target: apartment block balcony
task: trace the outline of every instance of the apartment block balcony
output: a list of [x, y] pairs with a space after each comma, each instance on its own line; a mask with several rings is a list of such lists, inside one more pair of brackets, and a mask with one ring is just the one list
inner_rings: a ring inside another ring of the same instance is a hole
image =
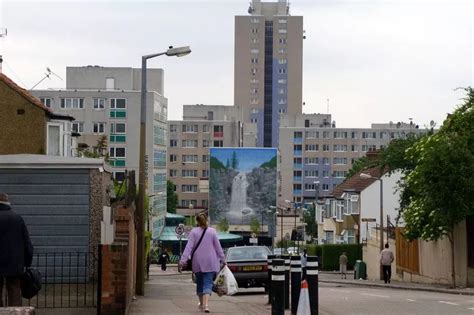
[[293, 191], [293, 195], [301, 195], [302, 194], [302, 190], [300, 189], [294, 189]]
[[297, 169], [302, 169], [303, 168], [303, 164], [301, 163], [294, 163], [294, 167], [292, 168]]
[[302, 180], [302, 176], [294, 176], [293, 179], [294, 182], [301, 182]]
[[296, 144], [302, 144], [303, 142], [303, 138], [293, 138], [293, 143]]
[[294, 156], [301, 157], [302, 155], [302, 150], [294, 150]]
[[224, 132], [213, 132], [214, 139], [215, 138], [223, 138], [224, 136]]

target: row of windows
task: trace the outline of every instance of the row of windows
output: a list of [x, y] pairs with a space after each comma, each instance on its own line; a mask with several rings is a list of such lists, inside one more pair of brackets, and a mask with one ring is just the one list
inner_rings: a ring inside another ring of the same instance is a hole
[[[60, 108], [65, 109], [84, 109], [84, 98], [60, 98]], [[127, 100], [122, 98], [113, 98], [109, 99], [109, 103], [110, 109], [126, 109]], [[105, 109], [106, 99], [104, 98], [93, 98], [92, 108], [98, 110]], [[51, 108], [54, 102], [53, 98], [44, 97], [39, 99], [46, 107]]]
[[[126, 124], [124, 123], [110, 123], [110, 133], [113, 134], [125, 134], [126, 132]], [[93, 122], [92, 125], [92, 133], [97, 134], [103, 134], [105, 133], [106, 123], [104, 122]], [[84, 127], [84, 122], [77, 122], [77, 121], [72, 123], [72, 131], [78, 133], [84, 133], [85, 128]]]
[[[202, 140], [202, 147], [211, 147], [211, 143], [213, 148], [214, 147], [223, 147], [224, 145], [224, 141], [222, 140], [216, 140], [212, 141], [208, 140]], [[182, 140], [181, 147], [184, 148], [198, 148], [198, 140]], [[171, 147], [178, 147], [178, 140], [174, 139], [171, 139], [169, 143], [170, 148]]]
[[[324, 164], [325, 165], [330, 165], [330, 158], [326, 157], [321, 158], [317, 157], [306, 157], [304, 160], [305, 164], [312, 165]], [[336, 165], [347, 165], [348, 163], [348, 158], [344, 157], [337, 157], [333, 158], [333, 164]], [[295, 158], [293, 163], [301, 163], [301, 158]], [[351, 159], [351, 163], [355, 163], [354, 162], [355, 159]]]
[[[316, 189], [316, 184], [305, 184], [305, 190], [308, 191], [315, 191]], [[329, 191], [330, 184], [324, 183], [319, 185], [320, 187], [319, 189], [323, 191]], [[294, 184], [293, 187], [294, 190], [300, 190], [302, 189], [302, 185], [300, 184]], [[337, 184], [333, 184], [333, 189], [336, 185]], [[306, 185], [308, 185], [307, 188], [306, 190]]]
[[[181, 207], [189, 207], [191, 204], [193, 207], [197, 207], [198, 205], [198, 204], [197, 200], [192, 200], [182, 199], [180, 202]], [[201, 200], [201, 207], [207, 208], [208, 206], [208, 200]]]
[[[185, 133], [195, 133], [199, 132], [199, 125], [195, 124], [183, 124], [181, 127], [181, 131]], [[213, 126], [213, 130], [216, 134], [216, 132], [221, 132], [225, 131], [222, 129], [224, 129], [222, 125], [215, 125]], [[170, 126], [170, 132], [178, 132], [178, 125], [173, 124], [171, 125]], [[210, 126], [208, 125], [202, 125], [202, 132], [206, 133], [210, 131]]]
[[[251, 23], [257, 24], [261, 21], [260, 20], [259, 18], [251, 18]], [[285, 24], [287, 23], [287, 19], [280, 18], [279, 20], [278, 18], [278, 23], [281, 24]]]
[[[199, 162], [199, 156], [197, 155], [182, 155], [181, 158], [181, 162], [186, 163], [195, 163]], [[179, 155], [171, 154], [169, 156], [169, 161], [172, 162], [178, 162]], [[205, 162], [203, 163], [209, 162], [209, 155], [202, 155], [201, 162]]]
[[[316, 139], [320, 138], [327, 139], [359, 139], [359, 132], [355, 131], [350, 132], [344, 131], [336, 131], [332, 132], [328, 131], [305, 131], [305, 138], [310, 139]], [[361, 139], [377, 139], [377, 132], [379, 139], [393, 139], [403, 137], [407, 135], [404, 131], [400, 132], [394, 132], [384, 131], [378, 132], [373, 131], [369, 132], [361, 132]], [[302, 132], [294, 132], [294, 138], [302, 138]]]
[[[197, 178], [198, 176], [198, 170], [182, 170], [181, 173], [181, 177], [190, 178]], [[170, 169], [169, 172], [169, 176], [172, 177], [178, 177], [178, 170], [174, 169]], [[209, 176], [209, 170], [202, 170], [200, 175], [201, 175], [202, 178], [208, 178]]]
[[[338, 144], [332, 146], [332, 152], [348, 152], [350, 147], [350, 152], [358, 152], [360, 146], [356, 145], [344, 145]], [[331, 146], [328, 144], [319, 145], [317, 144], [306, 144], [305, 147], [305, 151], [310, 152], [316, 152], [321, 150], [323, 152], [330, 152]], [[362, 145], [360, 147], [362, 152], [365, 152], [378, 149], [376, 145]], [[294, 151], [296, 152], [302, 150], [302, 145], [294, 145]], [[379, 145], [380, 150], [385, 147], [385, 145]]]

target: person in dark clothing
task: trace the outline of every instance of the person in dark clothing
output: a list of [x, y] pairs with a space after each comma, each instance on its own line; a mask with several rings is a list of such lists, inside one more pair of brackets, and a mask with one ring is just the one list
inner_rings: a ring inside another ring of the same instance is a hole
[[163, 250], [161, 254], [160, 255], [158, 263], [162, 265], [161, 266], [162, 271], [166, 271], [167, 266], [165, 265], [170, 262], [170, 258], [169, 255], [166, 250]]
[[[33, 248], [25, 222], [21, 216], [12, 211], [8, 196], [0, 192], [0, 307], [7, 306], [21, 306], [21, 284], [20, 279], [25, 267], [30, 267], [32, 263], [33, 253]], [[3, 289], [5, 283], [7, 294], [7, 299], [4, 304], [3, 297]]]

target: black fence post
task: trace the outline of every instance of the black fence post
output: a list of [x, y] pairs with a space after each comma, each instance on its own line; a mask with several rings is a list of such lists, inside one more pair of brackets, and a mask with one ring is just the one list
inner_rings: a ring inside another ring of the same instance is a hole
[[273, 255], [268, 255], [267, 258], [267, 269], [268, 273], [267, 284], [266, 290], [268, 294], [268, 304], [271, 304], [272, 286], [272, 277], [271, 279], [272, 273], [272, 260], [277, 256]]
[[290, 266], [291, 280], [291, 315], [297, 315], [297, 310], [300, 293], [301, 287], [301, 257], [298, 255], [294, 256], [291, 256]]
[[290, 256], [288, 255], [281, 255], [282, 259], [284, 259], [285, 271], [285, 286], [284, 291], [285, 295], [284, 299], [285, 303], [285, 309], [289, 309], [290, 307]]
[[308, 290], [310, 302], [311, 315], [318, 315], [319, 305], [319, 295], [318, 272], [318, 256], [307, 256], [307, 264], [306, 277], [308, 284]]
[[284, 315], [285, 311], [284, 295], [285, 277], [285, 268], [283, 259], [272, 259], [272, 281], [271, 288], [272, 286], [271, 295], [272, 315]]

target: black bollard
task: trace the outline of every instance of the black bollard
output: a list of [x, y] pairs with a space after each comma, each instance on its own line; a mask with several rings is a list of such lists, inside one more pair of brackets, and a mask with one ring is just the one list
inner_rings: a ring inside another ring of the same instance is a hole
[[298, 303], [300, 295], [301, 285], [301, 256], [291, 256], [290, 262], [291, 284], [291, 314], [296, 315], [297, 313]]
[[273, 255], [268, 255], [267, 258], [267, 269], [268, 273], [267, 284], [266, 290], [268, 294], [268, 304], [271, 304], [271, 286], [272, 282], [271, 278], [272, 274], [272, 260], [277, 256]]
[[272, 259], [272, 281], [271, 288], [272, 286], [271, 295], [272, 315], [284, 315], [285, 311], [284, 297], [285, 275], [284, 276], [285, 271], [284, 260], [282, 259]]
[[284, 297], [285, 305], [285, 309], [289, 309], [290, 307], [290, 256], [288, 255], [282, 255], [281, 258], [284, 259], [285, 271], [285, 285], [284, 290], [285, 295]]
[[318, 256], [308, 256], [307, 258], [306, 279], [308, 283], [308, 290], [310, 301], [311, 315], [317, 315], [319, 308], [319, 299], [318, 268]]

